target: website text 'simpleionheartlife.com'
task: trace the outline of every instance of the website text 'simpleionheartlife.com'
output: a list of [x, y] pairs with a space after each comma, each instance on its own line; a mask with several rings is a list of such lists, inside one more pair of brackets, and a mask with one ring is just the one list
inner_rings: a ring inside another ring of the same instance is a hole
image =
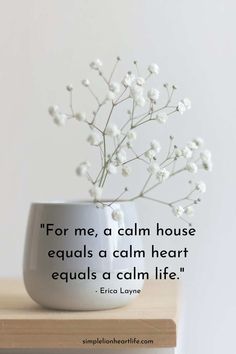
[[98, 345], [108, 345], [112, 344], [127, 345], [137, 345], [135, 344], [148, 345], [153, 344], [153, 340], [151, 339], [140, 339], [133, 337], [125, 339], [114, 338], [110, 339], [108, 339], [103, 337], [101, 338], [96, 338], [90, 339], [92, 338], [86, 338], [82, 340], [82, 344], [86, 345], [91, 344], [95, 346]]

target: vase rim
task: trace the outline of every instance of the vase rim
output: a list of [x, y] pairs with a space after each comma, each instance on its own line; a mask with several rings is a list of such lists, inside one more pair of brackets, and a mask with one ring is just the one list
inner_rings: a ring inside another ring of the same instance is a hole
[[[62, 199], [60, 200], [43, 200], [35, 201], [31, 202], [31, 205], [73, 205], [77, 206], [82, 205], [95, 205], [98, 203], [99, 205], [99, 202], [95, 202], [91, 200], [72, 200]], [[122, 199], [118, 201], [114, 201], [107, 199], [101, 199], [100, 201], [103, 203], [112, 203], [113, 205], [129, 203], [134, 203], [134, 201], [130, 201], [128, 200]]]

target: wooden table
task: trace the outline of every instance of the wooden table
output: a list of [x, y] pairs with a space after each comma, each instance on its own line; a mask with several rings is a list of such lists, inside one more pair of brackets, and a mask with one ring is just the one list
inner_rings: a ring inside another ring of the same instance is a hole
[[42, 308], [33, 302], [27, 294], [21, 281], [13, 280], [0, 280], [0, 349], [39, 348], [91, 348], [95, 349], [104, 348], [174, 348], [176, 344], [176, 316], [177, 284], [173, 281], [148, 281], [141, 295], [131, 304], [125, 307], [111, 310], [83, 312], [54, 311]]

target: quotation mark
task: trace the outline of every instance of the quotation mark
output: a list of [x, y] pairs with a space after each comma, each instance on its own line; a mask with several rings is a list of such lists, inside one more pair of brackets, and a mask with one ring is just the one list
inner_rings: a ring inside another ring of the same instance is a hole
[[40, 223], [40, 228], [43, 229], [45, 228], [45, 224], [43, 222], [41, 225]]
[[180, 269], [180, 272], [184, 272], [184, 268], [182, 266]]

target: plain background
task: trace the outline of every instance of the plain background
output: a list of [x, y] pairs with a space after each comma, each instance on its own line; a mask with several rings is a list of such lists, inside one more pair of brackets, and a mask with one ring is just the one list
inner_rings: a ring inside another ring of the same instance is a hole
[[[209, 186], [201, 207], [197, 211], [194, 222], [198, 230], [198, 238], [188, 245], [191, 251], [191, 258], [186, 268], [179, 334], [179, 354], [232, 353], [234, 349], [235, 305], [236, 292], [234, 268], [235, 264], [235, 152], [235, 104], [236, 70], [235, 19], [236, 5], [234, 1], [206, 0], [193, 1], [146, 0], [76, 0], [21, 0], [0, 0], [0, 88], [1, 106], [0, 155], [1, 177], [0, 276], [21, 276], [21, 267], [25, 228], [29, 204], [33, 200], [64, 198], [80, 199], [86, 197], [87, 185], [74, 175], [75, 166], [84, 157], [86, 130], [72, 124], [60, 130], [53, 125], [47, 113], [47, 107], [54, 102], [66, 106], [67, 101], [64, 86], [73, 81], [78, 97], [78, 107], [87, 108], [91, 101], [80, 86], [80, 80], [89, 74], [88, 62], [99, 56], [110, 69], [116, 56], [121, 55], [124, 70], [128, 69], [133, 59], [137, 59], [145, 67], [151, 62], [157, 62], [161, 69], [157, 84], [167, 81], [174, 83], [179, 87], [178, 93], [179, 97], [190, 96], [194, 107], [186, 116], [174, 120], [156, 134], [162, 141], [172, 132], [181, 143], [195, 136], [203, 136], [214, 157], [214, 170], [211, 175], [202, 176]], [[144, 223], [149, 224], [157, 219], [164, 224], [182, 226], [168, 211], [156, 205], [139, 203], [139, 209]], [[167, 193], [175, 193], [175, 185], [170, 187]]]

